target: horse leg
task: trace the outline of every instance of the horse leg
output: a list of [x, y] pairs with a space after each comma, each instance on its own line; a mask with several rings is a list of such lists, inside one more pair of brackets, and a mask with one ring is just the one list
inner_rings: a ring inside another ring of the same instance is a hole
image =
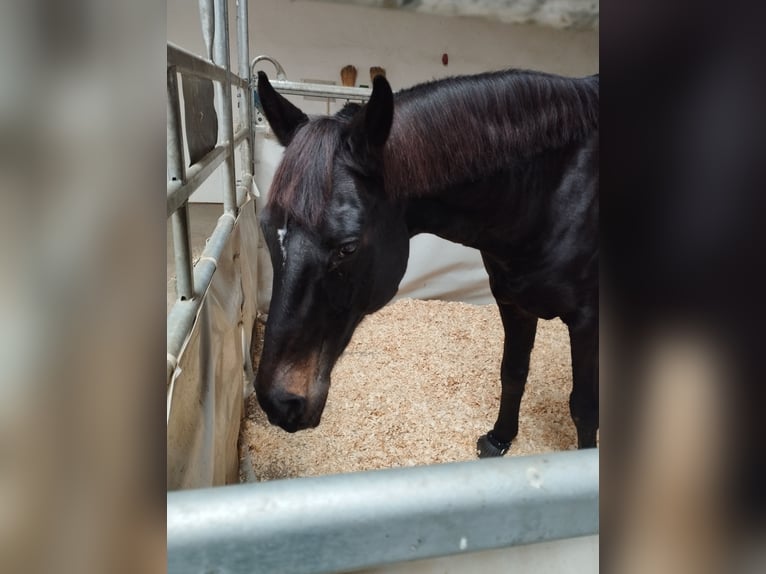
[[596, 446], [596, 436], [599, 423], [598, 384], [598, 324], [597, 320], [568, 323], [570, 338], [573, 380], [573, 386], [570, 398], [570, 412], [577, 430], [578, 448], [592, 448]]
[[498, 417], [493, 429], [478, 439], [477, 446], [477, 453], [480, 458], [484, 458], [505, 455], [518, 431], [519, 410], [529, 369], [530, 356], [534, 342], [537, 326], [537, 317], [527, 314], [514, 305], [498, 304], [505, 333], [504, 349], [501, 367], [501, 402]]

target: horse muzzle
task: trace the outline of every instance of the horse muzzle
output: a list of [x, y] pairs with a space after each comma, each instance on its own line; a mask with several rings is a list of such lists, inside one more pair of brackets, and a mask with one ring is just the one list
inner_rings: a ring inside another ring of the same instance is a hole
[[329, 388], [329, 378], [318, 376], [316, 360], [298, 365], [292, 365], [276, 369], [269, 374], [260, 370], [255, 385], [257, 398], [270, 423], [291, 433], [318, 426], [326, 401]]
[[261, 407], [266, 414], [270, 424], [281, 427], [285, 431], [292, 433], [318, 426], [323, 411], [324, 401], [318, 406], [312, 406], [311, 402], [305, 397], [282, 391], [265, 394], [257, 394], [258, 400]]

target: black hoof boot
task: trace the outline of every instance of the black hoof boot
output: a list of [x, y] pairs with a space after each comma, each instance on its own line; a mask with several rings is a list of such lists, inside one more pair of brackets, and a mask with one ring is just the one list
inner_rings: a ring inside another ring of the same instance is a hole
[[505, 455], [510, 448], [511, 442], [502, 442], [494, 437], [491, 431], [480, 437], [477, 442], [477, 454], [479, 458], [499, 457]]
[[583, 436], [578, 436], [578, 449], [596, 448], [597, 444], [596, 433], [595, 432], [591, 433], [588, 433]]

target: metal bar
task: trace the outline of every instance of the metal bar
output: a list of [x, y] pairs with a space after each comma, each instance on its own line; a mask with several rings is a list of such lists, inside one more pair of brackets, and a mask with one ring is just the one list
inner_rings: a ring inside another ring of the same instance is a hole
[[254, 141], [252, 130], [252, 100], [250, 84], [249, 49], [248, 20], [248, 0], [237, 0], [238, 62], [238, 74], [249, 83], [247, 88], [239, 88], [239, 113], [240, 127], [248, 127], [248, 137], [240, 149], [242, 172], [254, 174], [254, 159], [253, 155]]
[[237, 186], [237, 203], [241, 206], [246, 200], [251, 189], [253, 185], [253, 175], [249, 173], [243, 173], [241, 180]]
[[545, 454], [287, 480], [204, 489], [170, 492], [167, 496], [167, 543], [169, 573], [223, 571], [234, 574], [249, 572], [286, 572], [306, 574], [346, 571], [411, 560], [595, 534], [599, 531], [598, 502], [598, 453], [597, 449]]
[[199, 4], [200, 20], [203, 38], [206, 48], [208, 60], [213, 60], [213, 40], [215, 33], [215, 26], [213, 0], [199, 0]]
[[[167, 188], [167, 218], [180, 207], [204, 182], [224, 160], [226, 155], [230, 148], [227, 141], [218, 145], [201, 159], [187, 170], [185, 183], [179, 182], [169, 182]], [[246, 128], [237, 132], [234, 137], [234, 146], [239, 145], [249, 133]]]
[[225, 171], [223, 181], [223, 197], [224, 211], [236, 214], [237, 210], [236, 199], [235, 164], [233, 141], [233, 126], [231, 85], [227, 77], [231, 73], [228, 22], [228, 0], [215, 0], [215, 35], [213, 45], [213, 52], [215, 65], [225, 68], [227, 76], [226, 81], [220, 82], [216, 85], [217, 112], [219, 119], [219, 132], [218, 139], [219, 143], [228, 143], [230, 150], [225, 159]]
[[168, 67], [167, 72], [167, 169], [169, 181], [185, 181], [185, 168], [183, 140], [177, 72], [176, 67]]
[[191, 195], [215, 170], [223, 161], [229, 145], [219, 144], [214, 149], [209, 152], [198, 162], [190, 167], [187, 173], [187, 181], [184, 183], [169, 183], [167, 189], [167, 215], [168, 217], [184, 203]]
[[306, 83], [283, 80], [274, 80], [269, 82], [277, 91], [283, 94], [294, 95], [302, 95], [319, 97], [340, 98], [365, 101], [370, 98], [372, 91], [370, 88], [365, 88], [338, 86]]
[[225, 69], [188, 52], [168, 42], [167, 47], [167, 65], [176, 67], [178, 72], [187, 75], [191, 75], [208, 79], [224, 83], [228, 82], [239, 87], [248, 87], [248, 82], [237, 75], [233, 74], [227, 74]]
[[[190, 300], [176, 302], [169, 313], [167, 319], [167, 354], [177, 359], [190, 333], [200, 306], [209, 286], [218, 262], [234, 227], [235, 221], [233, 214], [227, 213], [220, 217], [215, 229], [208, 240], [198, 263], [194, 268], [194, 291], [198, 296]], [[169, 374], [173, 373], [168, 369]]]
[[177, 297], [181, 300], [185, 300], [192, 299], [194, 295], [193, 286], [193, 269], [190, 244], [189, 219], [189, 213], [188, 202], [184, 202], [178, 210], [174, 211], [171, 217], [173, 233], [173, 242], [175, 258], [176, 280], [176, 289]]
[[[186, 181], [186, 174], [182, 131], [177, 72], [176, 67], [169, 67], [167, 71], [167, 175], [169, 184], [179, 182], [182, 186]], [[192, 280], [193, 270], [191, 256], [188, 203], [184, 201], [181, 205], [172, 215], [173, 241], [175, 259], [176, 281], [176, 293], [178, 298], [182, 300], [191, 299], [193, 295], [193, 287]]]
[[249, 81], [250, 79], [249, 57], [248, 10], [248, 0], [237, 0], [237, 14], [238, 72], [240, 77]]

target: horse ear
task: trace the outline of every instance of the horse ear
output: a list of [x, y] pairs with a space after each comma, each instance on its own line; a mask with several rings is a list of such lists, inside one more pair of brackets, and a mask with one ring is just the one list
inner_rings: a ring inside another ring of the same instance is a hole
[[266, 74], [259, 70], [257, 88], [260, 101], [267, 120], [272, 130], [281, 144], [286, 147], [290, 142], [298, 128], [308, 121], [308, 116], [276, 91], [271, 85]]
[[383, 75], [377, 75], [373, 81], [373, 89], [372, 94], [365, 111], [365, 128], [369, 142], [373, 147], [382, 148], [388, 137], [393, 119], [393, 94], [390, 85]]
[[373, 89], [370, 99], [357, 116], [352, 125], [351, 139], [355, 150], [364, 150], [380, 153], [389, 135], [393, 118], [393, 94], [390, 86], [386, 78], [378, 74], [373, 81]]

